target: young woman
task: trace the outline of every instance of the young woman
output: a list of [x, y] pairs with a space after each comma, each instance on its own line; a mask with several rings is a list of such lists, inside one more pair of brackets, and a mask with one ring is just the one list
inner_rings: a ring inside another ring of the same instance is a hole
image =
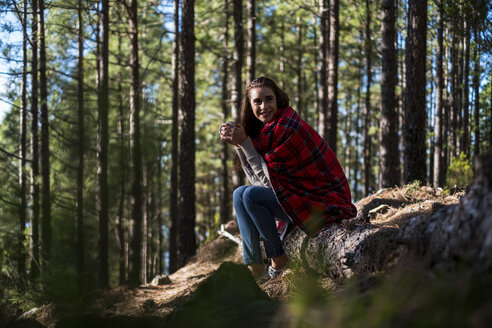
[[282, 246], [275, 219], [294, 224], [310, 236], [315, 236], [319, 231], [333, 223], [356, 216], [356, 208], [352, 203], [348, 183], [343, 171], [333, 152], [328, 145], [313, 128], [303, 121], [289, 105], [289, 99], [286, 93], [278, 87], [274, 81], [265, 77], [260, 77], [248, 84], [242, 105], [241, 123], [224, 123], [219, 127], [220, 136], [223, 141], [234, 145], [238, 157], [251, 186], [241, 186], [234, 191], [233, 201], [243, 245], [243, 261], [257, 278], [263, 273], [264, 269], [260, 246], [260, 235], [263, 241], [267, 257], [272, 259], [267, 271], [271, 278], [281, 274], [287, 263], [287, 257]]

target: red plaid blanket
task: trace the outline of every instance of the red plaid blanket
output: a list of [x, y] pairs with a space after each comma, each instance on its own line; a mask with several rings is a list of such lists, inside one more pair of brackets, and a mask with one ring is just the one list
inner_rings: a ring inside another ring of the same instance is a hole
[[283, 109], [279, 109], [273, 119], [264, 126], [258, 138], [253, 140], [255, 147], [264, 158], [268, 166], [272, 186], [279, 202], [284, 210], [291, 217], [295, 224], [309, 235], [314, 236], [325, 227], [338, 220], [350, 218], [356, 216], [356, 209], [351, 200], [351, 195], [346, 177], [334, 153], [328, 145], [315, 130], [299, 117], [297, 113], [290, 107]]

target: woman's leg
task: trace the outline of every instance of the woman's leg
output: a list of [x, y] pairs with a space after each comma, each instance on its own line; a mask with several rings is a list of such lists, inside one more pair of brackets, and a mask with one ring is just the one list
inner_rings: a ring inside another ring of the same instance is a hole
[[286, 265], [287, 259], [278, 232], [276, 225], [275, 218], [291, 222], [289, 217], [285, 213], [279, 204], [272, 189], [264, 187], [252, 186], [245, 189], [242, 193], [242, 199], [244, 207], [255, 227], [257, 232], [260, 234], [263, 240], [267, 257], [272, 259], [272, 266], [277, 269], [281, 268]]
[[253, 221], [244, 206], [243, 196], [245, 191], [252, 186], [240, 186], [233, 192], [233, 202], [236, 213], [238, 225], [242, 239], [243, 249], [243, 263], [247, 265], [262, 264], [261, 252], [259, 236], [259, 233]]

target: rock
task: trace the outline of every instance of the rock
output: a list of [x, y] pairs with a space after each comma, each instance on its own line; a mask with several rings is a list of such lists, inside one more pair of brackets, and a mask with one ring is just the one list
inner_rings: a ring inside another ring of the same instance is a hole
[[170, 276], [164, 275], [159, 275], [155, 277], [154, 277], [151, 282], [151, 285], [156, 286], [160, 285], [164, 285], [171, 284], [172, 282], [169, 277]]

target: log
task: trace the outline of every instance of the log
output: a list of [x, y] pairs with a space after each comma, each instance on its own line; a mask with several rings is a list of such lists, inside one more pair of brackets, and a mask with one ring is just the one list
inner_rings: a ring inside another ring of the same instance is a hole
[[[448, 205], [444, 202], [406, 199], [405, 201], [384, 198], [388, 193], [387, 188], [380, 196], [374, 195], [371, 200], [357, 203], [358, 217], [332, 225], [312, 239], [297, 228], [284, 241], [284, 248], [291, 261], [300, 261], [303, 267], [314, 271], [339, 283], [355, 274], [364, 273], [372, 274], [400, 267], [423, 266], [430, 269], [443, 267], [450, 268], [467, 265], [476, 270], [483, 271], [491, 269], [492, 258], [492, 183], [492, 154], [476, 166], [475, 180], [467, 193], [460, 198], [457, 204]], [[395, 211], [404, 211], [405, 219], [397, 224], [373, 224], [369, 213], [375, 209], [384, 208], [387, 212], [387, 207], [381, 205], [387, 205]], [[430, 211], [418, 211], [425, 206], [429, 207]]]

